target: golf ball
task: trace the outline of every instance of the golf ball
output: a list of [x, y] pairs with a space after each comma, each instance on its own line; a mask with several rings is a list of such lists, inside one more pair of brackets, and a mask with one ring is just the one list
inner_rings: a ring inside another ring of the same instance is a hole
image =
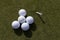
[[20, 9], [18, 13], [19, 13], [19, 16], [26, 16], [26, 10], [24, 9]]
[[28, 24], [32, 24], [34, 21], [33, 17], [32, 16], [28, 16], [26, 19], [26, 21]]
[[24, 23], [25, 21], [25, 17], [23, 16], [19, 16], [18, 19], [19, 23]]
[[29, 29], [29, 24], [28, 23], [24, 23], [21, 25], [21, 29], [24, 31], [30, 30]]
[[20, 27], [20, 23], [17, 21], [13, 21], [12, 24], [12, 28], [14, 29], [18, 29]]

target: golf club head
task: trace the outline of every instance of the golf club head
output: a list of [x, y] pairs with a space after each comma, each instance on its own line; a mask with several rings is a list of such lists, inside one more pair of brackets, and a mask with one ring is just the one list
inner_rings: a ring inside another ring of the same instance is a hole
[[35, 12], [39, 15], [41, 15], [43, 14], [39, 12]]

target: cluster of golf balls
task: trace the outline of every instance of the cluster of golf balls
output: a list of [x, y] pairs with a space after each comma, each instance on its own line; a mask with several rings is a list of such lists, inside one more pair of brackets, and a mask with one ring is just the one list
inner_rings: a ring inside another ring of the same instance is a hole
[[14, 29], [18, 29], [21, 25], [21, 29], [24, 31], [25, 31], [29, 30], [30, 26], [28, 25], [31, 24], [34, 22], [34, 18], [31, 16], [29, 16], [25, 18], [25, 17], [27, 13], [25, 9], [20, 9], [18, 13], [19, 15], [18, 20], [13, 21], [12, 24], [12, 28]]

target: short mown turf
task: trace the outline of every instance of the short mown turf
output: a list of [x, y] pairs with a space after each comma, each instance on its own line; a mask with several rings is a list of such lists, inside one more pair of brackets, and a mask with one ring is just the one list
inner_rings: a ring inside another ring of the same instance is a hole
[[[60, 40], [60, 0], [0, 0], [0, 40]], [[27, 15], [29, 16], [33, 16], [35, 20], [35, 23], [29, 27], [31, 27], [31, 30], [26, 32], [24, 32], [18, 29], [19, 30], [13, 30], [11, 24], [12, 21], [17, 20], [18, 16], [19, 16], [18, 13], [19, 10], [23, 8], [27, 10]], [[41, 17], [35, 13], [38, 11], [42, 13], [44, 14], [41, 16]]]

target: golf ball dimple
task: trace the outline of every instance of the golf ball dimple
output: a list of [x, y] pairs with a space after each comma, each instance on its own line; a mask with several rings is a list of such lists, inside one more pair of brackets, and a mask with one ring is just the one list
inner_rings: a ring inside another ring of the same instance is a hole
[[21, 25], [21, 29], [24, 31], [28, 31], [29, 29], [29, 24], [28, 23], [24, 23]]
[[26, 21], [28, 24], [32, 24], [34, 21], [33, 17], [32, 16], [28, 16], [26, 19]]
[[20, 27], [20, 23], [17, 21], [13, 21], [12, 24], [12, 28], [14, 29], [18, 29]]
[[25, 21], [25, 17], [23, 16], [19, 16], [18, 19], [19, 23], [24, 23]]
[[26, 12], [27, 13], [25, 9], [20, 9], [18, 13], [19, 13], [19, 16], [26, 16]]

